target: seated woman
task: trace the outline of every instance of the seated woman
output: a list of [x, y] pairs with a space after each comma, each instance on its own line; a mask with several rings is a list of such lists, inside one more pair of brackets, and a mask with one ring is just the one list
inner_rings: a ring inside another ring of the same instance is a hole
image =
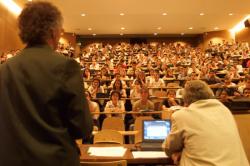
[[139, 71], [135, 80], [133, 81], [132, 86], [134, 86], [136, 81], [138, 80], [143, 88], [144, 87], [145, 87], [147, 83], [146, 82], [146, 76], [144, 72], [143, 71]]
[[131, 91], [130, 92], [131, 103], [132, 105], [138, 100], [139, 100], [140, 97], [141, 99], [141, 95], [140, 91], [142, 86], [141, 85], [140, 81], [136, 79], [134, 83], [134, 85]]
[[99, 121], [98, 121], [100, 114], [98, 114], [100, 112], [100, 109], [98, 103], [97, 103], [93, 101], [91, 101], [91, 95], [89, 91], [86, 91], [85, 94], [86, 98], [88, 102], [90, 112], [92, 113], [95, 112], [93, 113], [97, 113], [97, 114], [93, 114], [92, 117], [93, 118], [94, 126], [97, 126], [99, 129], [100, 125], [99, 127]]
[[110, 79], [111, 78], [108, 72], [107, 68], [103, 67], [101, 70], [101, 79], [106, 80]]
[[119, 92], [121, 97], [126, 98], [127, 97], [126, 92], [125, 88], [124, 90], [123, 88], [121, 80], [115, 80], [114, 84], [113, 85], [112, 91], [116, 91]]
[[119, 92], [117, 91], [112, 91], [110, 96], [111, 100], [107, 102], [105, 107], [104, 110], [105, 113], [109, 113], [105, 115], [108, 117], [114, 116], [118, 117], [122, 117], [123, 119], [125, 118], [125, 114], [111, 114], [114, 113], [121, 113], [125, 112], [125, 108], [124, 103], [122, 100], [120, 100], [121, 97]]
[[86, 80], [90, 80], [91, 79], [91, 75], [90, 70], [89, 68], [85, 68], [83, 72], [83, 78]]
[[179, 105], [178, 101], [174, 98], [176, 98], [176, 94], [175, 90], [168, 90], [167, 93], [167, 99], [164, 99], [162, 103], [162, 109], [170, 108], [170, 107]]
[[219, 96], [217, 97], [219, 97], [219, 101], [223, 103], [225, 106], [229, 107], [230, 105], [229, 95], [227, 89], [222, 89], [220, 92]]
[[99, 93], [104, 93], [104, 89], [101, 85], [101, 83], [99, 79], [95, 78], [94, 77], [92, 84], [88, 89], [88, 90], [90, 93], [92, 97], [96, 98], [96, 94]]

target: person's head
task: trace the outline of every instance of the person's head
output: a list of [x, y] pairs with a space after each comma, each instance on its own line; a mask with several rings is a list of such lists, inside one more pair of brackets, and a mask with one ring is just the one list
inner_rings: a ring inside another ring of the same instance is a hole
[[122, 84], [121, 80], [115, 80], [113, 87], [113, 89], [121, 90], [122, 88]]
[[112, 91], [110, 97], [113, 102], [118, 102], [116, 101], [120, 100], [121, 96], [119, 92], [120, 91], [114, 91], [116, 90]]
[[100, 84], [100, 80], [96, 78], [94, 78], [92, 84], [93, 87], [99, 88], [101, 83]]
[[225, 89], [223, 89], [220, 94], [219, 97], [222, 101], [223, 100], [227, 99], [229, 95], [228, 94], [227, 90]]
[[138, 64], [134, 61], [131, 63], [132, 67], [132, 68], [136, 69], [137, 65]]
[[141, 88], [141, 84], [140, 80], [136, 79], [134, 83], [136, 89], [140, 89]]
[[115, 79], [118, 80], [120, 80], [121, 76], [121, 74], [120, 73], [116, 73], [115, 75]]
[[167, 93], [167, 97], [170, 98], [175, 98], [176, 94], [175, 90], [168, 90]]
[[29, 46], [31, 46], [43, 44], [48, 44], [54, 49], [58, 48], [57, 47], [58, 43], [62, 30], [63, 19], [60, 11], [55, 6], [48, 2], [44, 2], [38, 1], [39, 2], [35, 2], [27, 3], [19, 16], [18, 21], [18, 26], [20, 31], [19, 35], [22, 41], [28, 45]]
[[154, 73], [154, 78], [157, 82], [159, 80], [160, 76], [160, 74], [158, 70], [157, 69]]
[[209, 73], [209, 77], [212, 78], [216, 76], [216, 72], [214, 70], [210, 70]]
[[144, 100], [148, 99], [149, 95], [149, 91], [148, 88], [144, 87], [142, 87], [140, 91], [142, 100]]
[[250, 97], [250, 88], [245, 88], [243, 91], [243, 96], [248, 97]]
[[91, 75], [89, 68], [85, 68], [83, 74], [84, 77], [87, 77]]
[[184, 101], [186, 105], [189, 105], [199, 100], [212, 99], [214, 96], [213, 92], [205, 82], [200, 80], [191, 80], [193, 81], [188, 81], [185, 85], [183, 97]]
[[229, 77], [231, 76], [226, 76], [224, 79], [224, 84], [226, 85], [230, 85], [232, 81], [233, 80]]

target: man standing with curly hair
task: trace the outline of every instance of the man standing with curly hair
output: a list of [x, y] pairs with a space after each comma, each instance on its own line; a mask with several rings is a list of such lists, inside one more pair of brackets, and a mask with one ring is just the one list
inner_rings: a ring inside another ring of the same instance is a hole
[[21, 51], [19, 55], [12, 58], [0, 67], [0, 166], [76, 166], [80, 165], [77, 147], [75, 143], [75, 139], [87, 137], [92, 133], [92, 121], [87, 102], [84, 96], [82, 79], [80, 72], [80, 67], [75, 61], [59, 55], [55, 52], [61, 32], [63, 19], [59, 10], [54, 6], [47, 2], [29, 2], [25, 7], [19, 17], [18, 24], [22, 41], [28, 46]]

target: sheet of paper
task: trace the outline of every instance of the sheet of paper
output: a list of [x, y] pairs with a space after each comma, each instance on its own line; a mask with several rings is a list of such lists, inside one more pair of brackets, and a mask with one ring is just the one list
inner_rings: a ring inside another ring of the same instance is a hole
[[125, 152], [126, 152], [127, 148], [121, 147], [90, 147], [88, 150], [89, 155], [92, 156], [97, 156], [112, 157], [120, 157], [124, 156]]
[[133, 151], [132, 153], [134, 158], [167, 158], [167, 154], [166, 156], [165, 152], [161, 151]]

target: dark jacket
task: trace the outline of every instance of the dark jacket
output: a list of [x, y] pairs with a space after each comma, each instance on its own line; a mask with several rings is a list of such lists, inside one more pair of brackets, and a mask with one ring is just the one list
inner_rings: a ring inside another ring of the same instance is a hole
[[89, 110], [88, 105], [83, 93], [83, 83], [80, 72], [80, 67], [74, 60], [66, 58], [56, 53], [48, 46], [37, 46], [35, 47], [25, 48], [20, 54], [10, 59], [5, 63], [0, 66], [0, 166], [75, 166], [79, 165], [79, 156], [74, 139], [80, 138], [91, 135], [92, 129], [92, 119]]

